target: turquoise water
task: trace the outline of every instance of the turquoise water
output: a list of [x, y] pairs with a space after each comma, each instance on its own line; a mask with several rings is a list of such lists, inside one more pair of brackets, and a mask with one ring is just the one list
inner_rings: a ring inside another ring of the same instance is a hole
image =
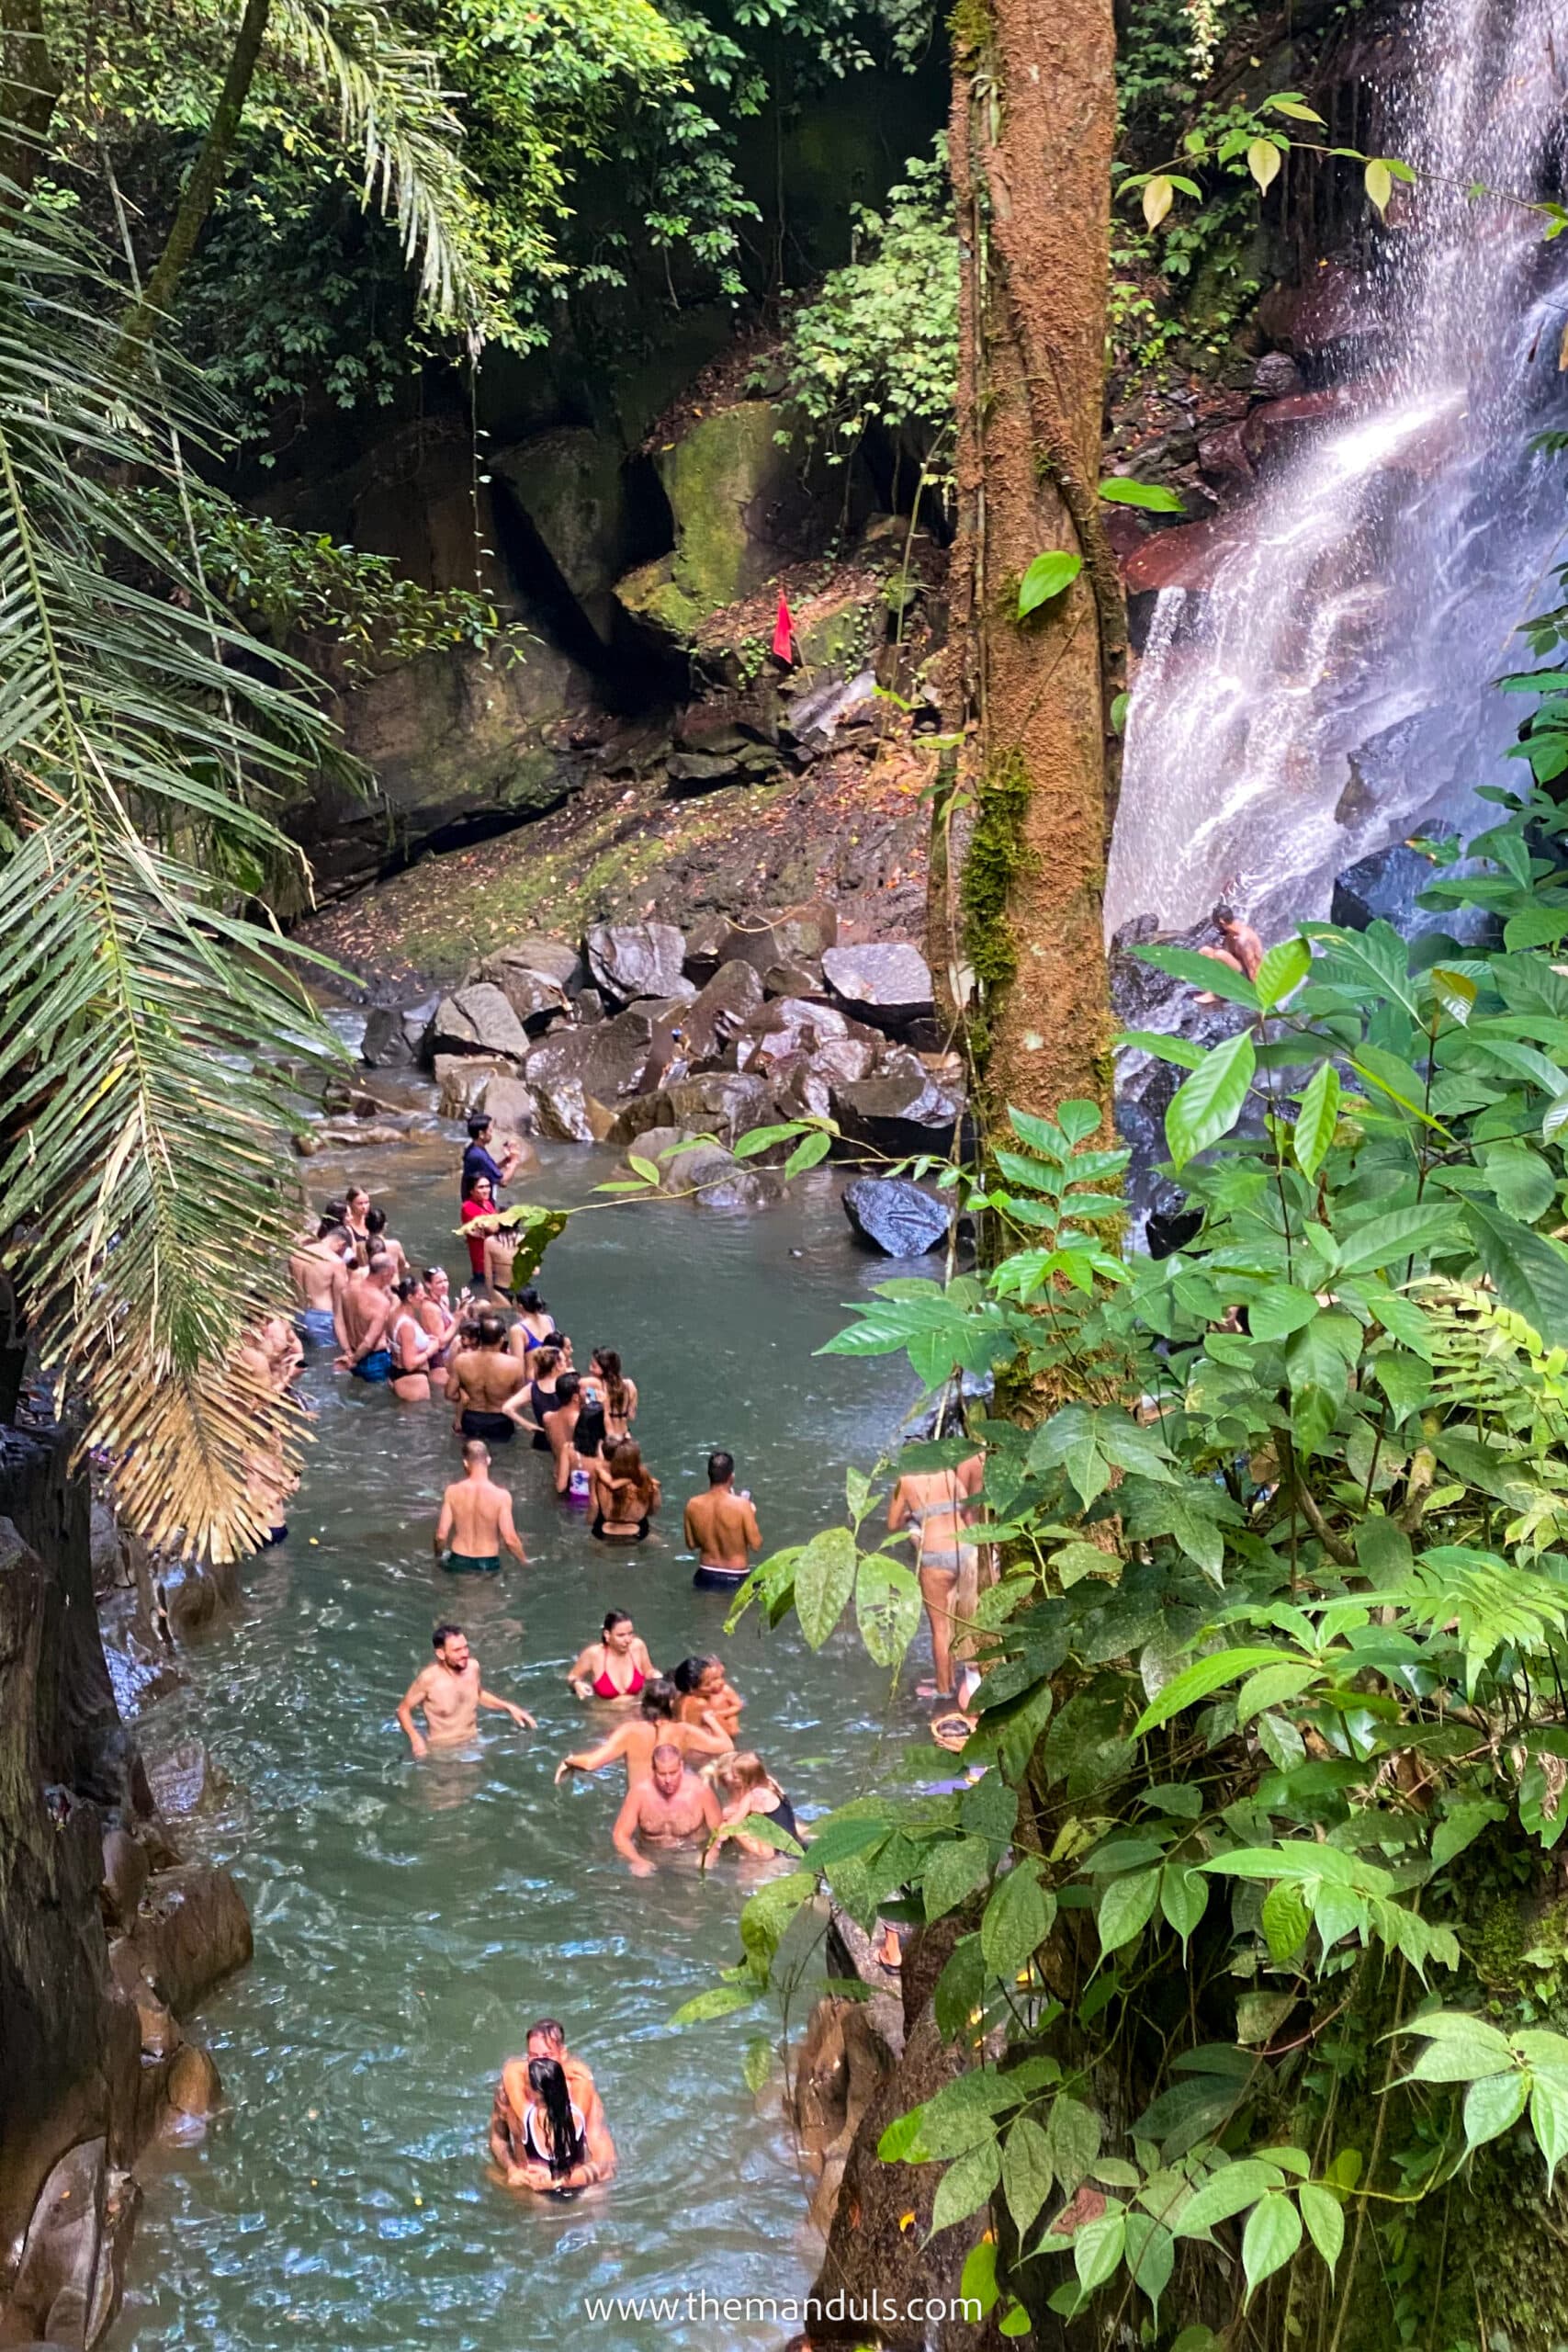
[[[520, 1443], [496, 1453], [532, 1562], [492, 1581], [450, 1578], [430, 1556], [436, 1498], [457, 1459], [446, 1407], [400, 1407], [311, 1363], [304, 1384], [320, 1414], [287, 1544], [248, 1565], [240, 1619], [188, 1657], [189, 1685], [141, 1726], [149, 1749], [203, 1736], [232, 1786], [186, 1844], [232, 1863], [253, 1912], [257, 1958], [193, 2023], [218, 2058], [229, 2103], [198, 2145], [148, 2153], [147, 2196], [114, 2351], [276, 2352], [287, 2345], [488, 2352], [563, 2339], [613, 2348], [778, 2346], [784, 2332], [763, 2321], [584, 2319], [584, 2296], [801, 2293], [817, 2261], [776, 2074], [759, 2098], [744, 2087], [741, 2054], [768, 2021], [760, 2012], [675, 2033], [666, 2019], [734, 1957], [742, 1875], [729, 1861], [703, 1880], [682, 1860], [636, 1883], [609, 1847], [621, 1772], [552, 1787], [554, 1762], [614, 1717], [571, 1699], [561, 1672], [612, 1604], [627, 1607], [662, 1669], [692, 1650], [719, 1649], [748, 1703], [743, 1730], [807, 1815], [863, 1786], [890, 1693], [850, 1629], [813, 1657], [793, 1626], [770, 1635], [752, 1620], [723, 1643], [724, 1598], [693, 1591], [679, 1517], [712, 1445], [733, 1449], [771, 1546], [800, 1539], [841, 1510], [843, 1464], [873, 1461], [910, 1391], [896, 1368], [814, 1356], [851, 1299], [886, 1271], [852, 1249], [830, 1179], [817, 1176], [778, 1210], [746, 1219], [671, 1204], [577, 1218], [549, 1254], [541, 1286], [583, 1362], [592, 1343], [618, 1344], [643, 1398], [637, 1432], [666, 1493], [658, 1544], [610, 1555], [554, 1501], [543, 1460]], [[488, 2179], [484, 2144], [494, 2078], [538, 2013], [556, 2013], [596, 2073], [621, 2160], [614, 2186], [571, 2204], [517, 2199]], [[463, 1620], [490, 1684], [539, 1717], [535, 1735], [488, 1716], [479, 1758], [412, 1762], [393, 1712], [444, 1614]], [[413, 1258], [463, 1269], [448, 1147], [409, 1146], [356, 1162]], [[608, 1172], [604, 1156], [558, 1149], [531, 1195], [575, 1202]], [[324, 1159], [310, 1166], [312, 1198], [325, 1198], [342, 1171]], [[899, 1697], [891, 1722], [914, 1728], [915, 1702]]]

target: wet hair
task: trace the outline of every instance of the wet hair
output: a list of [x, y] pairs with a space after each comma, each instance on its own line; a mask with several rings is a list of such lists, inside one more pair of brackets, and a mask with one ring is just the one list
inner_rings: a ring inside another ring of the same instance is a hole
[[621, 1624], [629, 1624], [633, 1623], [630, 1613], [619, 1609], [613, 1608], [606, 1611], [603, 1622], [602, 1632], [605, 1636]]
[[487, 1171], [478, 1170], [465, 1178], [461, 1191], [461, 1198], [465, 1201], [475, 1197], [478, 1188], [481, 1183], [491, 1187], [493, 1199], [493, 1186]]
[[332, 1224], [344, 1225], [346, 1216], [346, 1201], [339, 1199], [327, 1202], [324, 1205], [322, 1213], [322, 1227]]
[[774, 1785], [772, 1776], [755, 1751], [738, 1751], [716, 1760], [713, 1776], [715, 1782], [733, 1793], [747, 1792], [767, 1785]]
[[683, 1659], [672, 1670], [671, 1679], [676, 1690], [684, 1697], [699, 1693], [703, 1675], [709, 1669], [717, 1667], [722, 1672], [722, 1661], [714, 1656], [699, 1655]]
[[624, 1418], [628, 1400], [619, 1353], [614, 1349], [598, 1347], [592, 1350], [592, 1363], [601, 1373], [604, 1382], [606, 1408], [615, 1419]]
[[733, 1455], [727, 1451], [719, 1450], [709, 1454], [707, 1465], [707, 1475], [710, 1485], [719, 1485], [727, 1482], [733, 1477], [735, 1467]]
[[516, 1294], [516, 1303], [520, 1310], [525, 1314], [547, 1313], [548, 1309], [536, 1286], [528, 1285]]
[[432, 1637], [434, 1649], [440, 1650], [450, 1637], [462, 1635], [464, 1628], [453, 1623], [441, 1623], [434, 1627]]
[[476, 1112], [468, 1116], [467, 1123], [467, 1131], [471, 1140], [477, 1140], [493, 1123], [491, 1115], [487, 1113]]
[[424, 1287], [423, 1277], [411, 1275], [394, 1283], [394, 1295], [405, 1304]]
[[539, 2038], [564, 2049], [566, 2042], [565, 2029], [559, 2021], [552, 2018], [543, 2018], [535, 2021], [528, 2029], [525, 2040]]
[[665, 1676], [651, 1677], [645, 1684], [640, 1702], [642, 1714], [651, 1719], [671, 1719], [678, 1693], [673, 1682]]
[[536, 1381], [541, 1373], [553, 1372], [562, 1361], [561, 1351], [558, 1347], [542, 1344], [532, 1351], [533, 1374]]
[[351, 1238], [347, 1227], [344, 1223], [342, 1204], [331, 1204], [320, 1217], [316, 1240], [330, 1238]]
[[574, 1373], [563, 1373], [557, 1380], [554, 1392], [557, 1407], [567, 1406], [578, 1396], [581, 1385], [580, 1376]]
[[479, 1317], [476, 1337], [478, 1345], [482, 1348], [494, 1348], [504, 1344], [507, 1338], [507, 1326], [502, 1317], [492, 1312], [484, 1312]]
[[657, 1764], [661, 1757], [672, 1758], [677, 1766], [684, 1769], [684, 1759], [678, 1747], [670, 1742], [662, 1741], [656, 1745], [651, 1753], [650, 1763]]
[[1237, 919], [1235, 910], [1228, 901], [1221, 900], [1213, 907], [1211, 920], [1216, 923], [1234, 923]]
[[365, 1221], [367, 1235], [376, 1236], [385, 1232], [387, 1225], [387, 1218], [385, 1211], [373, 1205], [367, 1212]]
[[537, 2058], [528, 2061], [528, 2084], [544, 2113], [548, 2148], [547, 2161], [552, 2175], [567, 2174], [584, 2160], [586, 2148], [584, 2137], [574, 2120], [566, 2073], [557, 2059]]
[[479, 1459], [489, 1460], [489, 1449], [481, 1439], [469, 1439], [464, 1444], [462, 1450], [462, 1459], [466, 1464]]
[[651, 1506], [653, 1498], [653, 1481], [642, 1461], [639, 1445], [632, 1440], [622, 1440], [616, 1443], [610, 1453], [607, 1467], [614, 1485], [631, 1487], [636, 1498], [638, 1517], [645, 1515]]

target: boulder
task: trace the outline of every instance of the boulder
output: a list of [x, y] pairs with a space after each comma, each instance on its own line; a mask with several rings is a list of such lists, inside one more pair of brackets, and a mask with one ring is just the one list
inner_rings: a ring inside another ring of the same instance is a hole
[[646, 1130], [673, 1125], [688, 1133], [710, 1133], [728, 1144], [755, 1126], [775, 1122], [780, 1113], [773, 1086], [763, 1077], [717, 1071], [678, 1080], [627, 1103], [621, 1109], [607, 1140], [620, 1148], [634, 1144]]
[[640, 998], [676, 996], [683, 976], [685, 944], [682, 933], [670, 923], [650, 922], [633, 924], [606, 923], [591, 926], [585, 937], [585, 953], [592, 978], [609, 997], [624, 1004]]
[[751, 1210], [771, 1206], [784, 1196], [785, 1187], [782, 1174], [776, 1170], [750, 1163], [736, 1163], [734, 1174], [708, 1184], [697, 1194], [696, 1206], [707, 1210]]
[[934, 1009], [932, 981], [925, 959], [912, 943], [886, 941], [852, 947], [829, 946], [822, 955], [823, 972], [835, 997], [863, 1019], [880, 1027], [896, 1029], [915, 1019], [931, 1015]]
[[940, 1078], [918, 1063], [914, 1070], [901, 1069], [836, 1086], [832, 1093], [833, 1112], [847, 1140], [869, 1144], [896, 1157], [929, 1151], [945, 1154], [953, 1145], [964, 1108], [964, 1090], [955, 1078]]
[[1253, 368], [1251, 390], [1262, 399], [1276, 400], [1295, 396], [1305, 389], [1304, 380], [1295, 359], [1285, 351], [1270, 351], [1259, 357]]
[[686, 1140], [686, 1131], [673, 1125], [653, 1126], [643, 1130], [628, 1149], [660, 1167], [661, 1182], [668, 1188], [684, 1182], [683, 1170], [687, 1154], [669, 1162], [660, 1161], [660, 1155]]
[[480, 968], [483, 980], [499, 988], [526, 1033], [536, 1036], [568, 1008], [565, 990], [554, 978], [519, 964], [491, 957]]
[[784, 958], [768, 966], [762, 976], [764, 994], [769, 997], [812, 997], [825, 994], [826, 981], [819, 958], [816, 956], [795, 956]]
[[160, 1592], [169, 1623], [175, 1635], [187, 1638], [209, 1630], [234, 1606], [238, 1598], [238, 1574], [233, 1563], [214, 1564], [189, 1559], [169, 1563], [161, 1573]]
[[679, 1023], [690, 1059], [698, 1063], [711, 1058], [737, 1036], [761, 1006], [763, 995], [762, 980], [750, 962], [733, 960], [721, 964], [714, 975], [682, 1012]]
[[110, 1828], [103, 1835], [103, 1874], [99, 1898], [108, 1924], [127, 1928], [134, 1919], [149, 1874], [149, 1861], [142, 1845], [124, 1828]]
[[837, 939], [837, 914], [831, 904], [814, 902], [776, 916], [759, 916], [729, 924], [722, 938], [720, 953], [723, 959], [747, 961], [763, 974], [774, 964], [804, 958], [819, 959], [825, 949], [834, 946]]
[[687, 933], [683, 968], [686, 976], [700, 986], [713, 977], [723, 958], [723, 951], [731, 927], [726, 918], [716, 913], [700, 916]]
[[585, 1024], [600, 1021], [605, 1017], [606, 1007], [602, 993], [594, 987], [585, 986], [578, 991], [574, 1001], [574, 1012], [579, 1023]]
[[810, 1051], [803, 1050], [767, 1067], [785, 1116], [803, 1114], [825, 1117], [831, 1115], [833, 1088], [872, 1076], [877, 1058], [875, 1046], [858, 1037], [829, 1038]]
[[187, 2041], [175, 2052], [165, 2081], [165, 2097], [169, 2107], [182, 2117], [206, 2117], [214, 2112], [222, 2102], [221, 2075], [209, 2051]]
[[159, 1756], [150, 1756], [145, 1758], [148, 1779], [158, 1811], [167, 1820], [182, 1819], [214, 1809], [228, 1785], [203, 1742], [193, 1738]]
[[566, 586], [607, 648], [612, 634], [613, 612], [609, 591], [629, 551], [632, 535], [620, 447], [615, 436], [584, 426], [552, 428], [497, 450], [490, 458], [491, 470], [508, 484]]
[[[852, 1020], [837, 1007], [824, 1001], [795, 998], [781, 998], [766, 1001], [737, 1039], [736, 1064], [739, 1069], [773, 1069], [799, 1054], [813, 1054], [825, 1045], [852, 1040], [864, 1046], [874, 1057], [886, 1042], [878, 1032]], [[869, 1061], [858, 1074], [865, 1075], [871, 1065]]]
[[888, 1258], [902, 1259], [919, 1257], [945, 1245], [949, 1229], [948, 1205], [915, 1183], [900, 1179], [868, 1177], [853, 1181], [844, 1187], [840, 1199], [848, 1221], [856, 1237]]
[[1426, 931], [1451, 928], [1458, 910], [1422, 910], [1416, 904], [1419, 894], [1432, 884], [1436, 871], [1433, 860], [1400, 842], [1363, 858], [1343, 871], [1335, 878], [1329, 917], [1334, 923], [1362, 932], [1377, 920], [1387, 921], [1407, 939]]
[[438, 1054], [482, 1054], [520, 1062], [528, 1051], [529, 1041], [522, 1022], [502, 989], [492, 981], [474, 981], [441, 1000], [434, 1016], [431, 1035], [432, 1049]]
[[148, 1979], [164, 2002], [177, 2013], [194, 2007], [221, 1978], [249, 1962], [254, 1950], [250, 1920], [237, 1885], [228, 1870], [209, 1865], [188, 1864], [152, 1875], [130, 1939]]
[[126, 2257], [139, 2195], [129, 2177], [108, 2166], [106, 2140], [100, 2137], [78, 2143], [62, 2156], [51, 2171], [34, 2205], [3, 2312], [6, 2339], [16, 2344], [25, 2334], [56, 2346], [92, 2346], [102, 2335], [119, 2303]]
[[515, 1076], [515, 1064], [510, 1059], [466, 1055], [436, 1054], [433, 1064], [437, 1091], [437, 1113], [442, 1119], [462, 1120], [471, 1113], [492, 1076]]
[[402, 1008], [379, 1006], [372, 1009], [367, 1016], [360, 1049], [362, 1061], [373, 1068], [407, 1067], [415, 1060], [416, 1046], [408, 1038]]
[[564, 1080], [578, 1080], [603, 1102], [612, 1103], [635, 1094], [642, 1084], [649, 1064], [654, 1023], [647, 1013], [628, 1009], [613, 1019], [581, 1028], [559, 1029], [530, 1050], [525, 1068], [525, 1081], [542, 1102], [547, 1089]]
[[564, 941], [546, 933], [533, 932], [518, 935], [491, 956], [481, 968], [481, 977], [491, 977], [488, 967], [492, 965], [498, 967], [493, 977], [501, 979], [500, 967], [517, 966], [554, 981], [564, 995], [572, 995], [581, 988], [587, 974], [580, 950]]
[[143, 2057], [156, 2061], [169, 2057], [183, 2041], [180, 2028], [167, 2004], [155, 1992], [129, 1936], [121, 1936], [108, 1946], [109, 1982], [113, 1997], [135, 2012], [141, 2051]]
[[519, 1167], [527, 1170], [538, 1166], [537, 1155], [525, 1139], [538, 1130], [539, 1106], [536, 1093], [525, 1081], [514, 1076], [495, 1074], [488, 1077], [478, 1097], [478, 1105], [492, 1120], [499, 1134], [517, 1139], [522, 1146]]
[[1204, 590], [1223, 561], [1237, 544], [1235, 522], [1219, 517], [1148, 533], [1122, 564], [1123, 583], [1129, 596], [1173, 588], [1192, 592]]

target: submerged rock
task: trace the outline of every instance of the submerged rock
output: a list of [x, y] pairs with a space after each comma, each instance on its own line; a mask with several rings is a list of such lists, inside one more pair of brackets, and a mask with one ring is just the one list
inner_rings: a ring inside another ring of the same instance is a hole
[[899, 1259], [918, 1258], [944, 1245], [949, 1230], [949, 1213], [945, 1204], [918, 1185], [906, 1180], [871, 1177], [855, 1180], [845, 1186], [840, 1199], [847, 1218], [856, 1237], [889, 1258]]

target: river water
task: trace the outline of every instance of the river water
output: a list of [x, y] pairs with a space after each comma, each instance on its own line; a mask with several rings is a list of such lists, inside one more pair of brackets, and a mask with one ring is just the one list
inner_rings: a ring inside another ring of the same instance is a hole
[[[680, 1860], [635, 1883], [609, 1847], [621, 1771], [552, 1787], [555, 1760], [615, 1718], [570, 1698], [562, 1669], [612, 1604], [627, 1607], [662, 1669], [694, 1650], [720, 1649], [748, 1704], [743, 1728], [807, 1816], [863, 1788], [885, 1723], [913, 1731], [917, 1706], [866, 1659], [851, 1630], [813, 1657], [793, 1624], [771, 1635], [750, 1620], [724, 1643], [725, 1598], [694, 1592], [679, 1513], [715, 1444], [734, 1450], [771, 1546], [802, 1538], [841, 1510], [843, 1464], [874, 1461], [910, 1394], [896, 1366], [815, 1357], [851, 1299], [892, 1270], [853, 1250], [830, 1178], [818, 1172], [777, 1209], [748, 1219], [663, 1204], [578, 1217], [550, 1251], [541, 1286], [583, 1362], [592, 1343], [617, 1344], [642, 1393], [637, 1432], [666, 1493], [660, 1544], [609, 1554], [554, 1502], [542, 1459], [519, 1443], [496, 1454], [531, 1561], [494, 1580], [452, 1579], [430, 1555], [436, 1498], [457, 1459], [445, 1407], [406, 1407], [331, 1373], [317, 1351], [303, 1384], [320, 1416], [286, 1544], [249, 1564], [240, 1618], [188, 1657], [189, 1684], [141, 1726], [151, 1751], [199, 1735], [232, 1784], [215, 1814], [181, 1832], [187, 1848], [232, 1863], [254, 1919], [256, 1960], [192, 2021], [220, 2065], [228, 2105], [197, 2145], [148, 2153], [147, 2196], [113, 2352], [275, 2352], [288, 2345], [497, 2352], [560, 2338], [616, 2351], [778, 2346], [785, 2330], [716, 2317], [584, 2322], [583, 2297], [799, 2294], [816, 2267], [776, 2073], [759, 2098], [744, 2087], [742, 2052], [770, 2020], [760, 2011], [672, 2033], [667, 2018], [735, 1956], [742, 1871], [728, 1860], [705, 1881]], [[494, 2077], [537, 2014], [557, 2014], [597, 2075], [621, 2160], [615, 2185], [574, 2204], [517, 2199], [487, 2178], [484, 2143]], [[491, 1685], [538, 1716], [535, 1735], [488, 1716], [479, 1759], [412, 1762], [393, 1712], [444, 1614], [463, 1620]], [[463, 1268], [450, 1145], [367, 1154], [356, 1163], [413, 1259]], [[550, 1148], [529, 1196], [570, 1204], [609, 1173], [607, 1154]], [[312, 1199], [338, 1186], [337, 1165], [310, 1162]]]

